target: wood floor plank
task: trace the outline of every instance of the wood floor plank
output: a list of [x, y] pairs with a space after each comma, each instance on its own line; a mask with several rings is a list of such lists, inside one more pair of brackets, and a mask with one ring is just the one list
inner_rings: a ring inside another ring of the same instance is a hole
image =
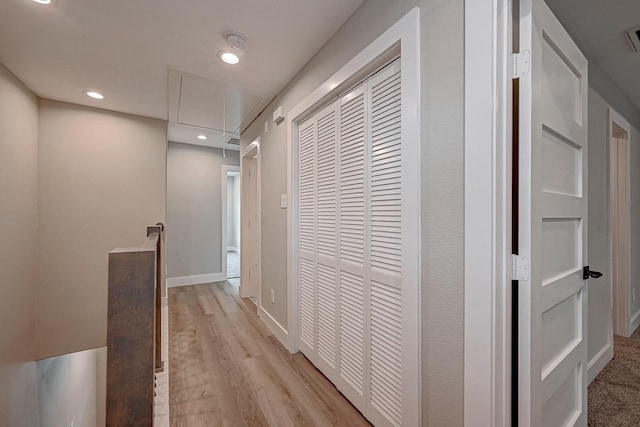
[[211, 294], [207, 288], [202, 286], [194, 286], [195, 290], [198, 295], [198, 302], [202, 310], [202, 314], [208, 315], [212, 314], [215, 310], [214, 303], [211, 298]]
[[276, 374], [263, 358], [254, 358], [244, 360], [252, 379], [252, 387], [255, 398], [264, 414], [269, 426], [283, 426], [291, 427], [305, 425], [305, 421], [298, 408], [294, 405], [290, 394], [277, 379]]
[[[171, 406], [172, 424], [178, 425], [187, 419], [194, 420], [193, 415], [200, 415], [202, 419], [206, 419], [209, 425], [232, 426], [241, 425], [243, 421], [234, 396], [226, 391], [233, 387], [231, 379], [225, 372], [225, 367], [217, 360], [213, 360], [208, 350], [217, 343], [223, 345], [213, 332], [209, 329], [197, 303], [198, 295], [195, 289], [191, 289], [186, 292], [194, 298], [185, 301], [185, 308], [191, 311], [193, 328], [188, 335], [187, 344], [181, 346], [180, 350], [185, 350], [192, 356], [191, 360], [185, 359], [181, 353], [179, 360], [183, 361], [189, 374], [171, 381], [172, 386], [170, 400]], [[218, 387], [211, 387], [211, 383], [217, 383]], [[193, 388], [197, 390], [197, 394], [192, 393]], [[186, 370], [179, 370], [180, 374]]]
[[370, 425], [362, 416], [312, 364], [300, 354], [291, 355], [257, 317], [255, 305], [248, 300], [238, 297], [238, 289], [226, 282], [169, 289], [170, 373], [170, 422], [172, 426], [363, 426]]
[[[236, 412], [239, 419], [243, 419], [251, 425], [255, 425], [259, 420], [263, 419], [262, 414], [251, 393], [251, 389], [246, 370], [242, 364], [238, 363], [238, 358], [234, 356], [234, 351], [229, 345], [225, 344], [218, 346], [204, 339], [201, 343], [207, 357], [205, 363], [205, 369], [210, 370], [217, 373], [213, 375], [214, 379], [224, 376], [227, 383], [225, 394], [232, 402], [225, 409]], [[211, 318], [204, 319], [202, 327], [210, 331], [212, 328]]]

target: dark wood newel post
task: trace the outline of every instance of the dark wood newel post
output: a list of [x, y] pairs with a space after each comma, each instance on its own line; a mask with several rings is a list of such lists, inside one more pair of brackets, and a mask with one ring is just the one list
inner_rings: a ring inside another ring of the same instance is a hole
[[153, 426], [154, 390], [154, 374], [164, 368], [161, 349], [161, 315], [163, 268], [162, 256], [164, 224], [158, 224], [147, 228], [147, 237], [141, 247], [113, 249], [109, 254], [108, 265], [107, 379], [107, 403], [106, 424], [113, 427], [132, 426]]

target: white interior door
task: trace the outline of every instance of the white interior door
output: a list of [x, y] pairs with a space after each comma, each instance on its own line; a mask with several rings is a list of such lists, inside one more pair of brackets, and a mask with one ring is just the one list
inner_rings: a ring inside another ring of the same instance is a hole
[[240, 295], [243, 297], [256, 296], [260, 299], [260, 224], [259, 161], [259, 149], [256, 148], [243, 155], [241, 173], [241, 216], [241, 276]]
[[587, 426], [587, 312], [587, 299], [583, 268], [587, 263], [587, 61], [560, 23], [542, 0], [522, 0], [520, 10], [520, 52], [530, 51], [531, 71], [520, 79], [520, 184], [519, 253], [530, 260], [530, 278], [519, 283], [519, 391], [518, 414], [519, 426]]
[[611, 144], [612, 166], [614, 175], [612, 177], [612, 234], [613, 278], [614, 330], [617, 335], [628, 337], [634, 332], [630, 329], [631, 320], [630, 269], [630, 202], [629, 198], [630, 178], [629, 170], [630, 152], [628, 139], [623, 137], [611, 137]]

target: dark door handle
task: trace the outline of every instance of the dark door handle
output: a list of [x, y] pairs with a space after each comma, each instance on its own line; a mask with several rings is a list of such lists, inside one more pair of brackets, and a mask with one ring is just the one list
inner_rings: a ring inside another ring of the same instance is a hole
[[590, 278], [600, 278], [602, 275], [602, 273], [597, 271], [593, 271], [589, 269], [589, 266], [585, 266], [584, 268], [583, 266], [583, 280], [586, 280]]

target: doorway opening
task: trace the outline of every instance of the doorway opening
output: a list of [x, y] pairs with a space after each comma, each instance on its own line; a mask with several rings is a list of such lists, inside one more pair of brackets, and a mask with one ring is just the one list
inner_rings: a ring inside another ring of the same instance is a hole
[[240, 288], [240, 297], [249, 298], [259, 307], [261, 307], [261, 197], [260, 138], [258, 138], [241, 151], [241, 186], [240, 194], [242, 207], [240, 216], [241, 232], [241, 244], [243, 249], [241, 253], [240, 273], [242, 278]]
[[631, 262], [630, 255], [630, 234], [631, 230], [630, 217], [630, 124], [610, 108], [609, 121], [610, 185], [610, 199], [611, 203], [610, 220], [611, 231], [613, 296], [613, 324], [614, 334], [629, 338], [640, 323], [640, 315], [633, 316], [632, 305], [636, 302], [635, 288], [631, 288], [630, 277]]
[[240, 194], [240, 171], [227, 171], [227, 178], [226, 182], [227, 188], [227, 243], [226, 247], [227, 267], [227, 280], [236, 279], [240, 279], [240, 211], [241, 207]]
[[221, 247], [222, 261], [222, 273], [227, 281], [236, 288], [241, 286], [240, 273], [240, 253], [241, 249], [240, 228], [240, 222], [241, 202], [240, 193], [241, 183], [240, 166], [222, 165], [221, 193], [222, 221], [221, 227], [222, 231]]

